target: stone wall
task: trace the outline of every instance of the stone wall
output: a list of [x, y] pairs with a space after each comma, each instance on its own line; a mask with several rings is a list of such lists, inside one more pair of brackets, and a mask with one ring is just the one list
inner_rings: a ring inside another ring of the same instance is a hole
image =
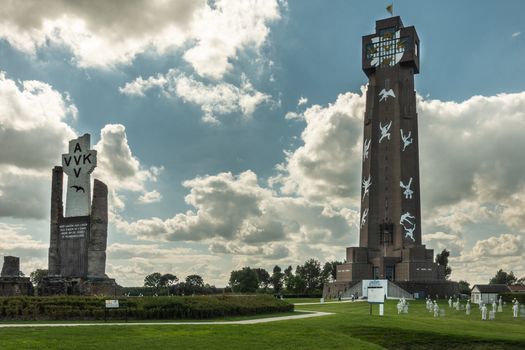
[[0, 296], [17, 296], [21, 295], [28, 296], [33, 295], [33, 287], [31, 283], [29, 278], [25, 277], [0, 277]]
[[50, 245], [48, 255], [48, 274], [51, 276], [56, 276], [60, 275], [60, 269], [59, 240], [59, 222], [63, 217], [63, 171], [61, 166], [54, 166], [52, 173], [51, 204], [50, 227]]
[[449, 281], [395, 281], [394, 283], [400, 287], [413, 294], [418, 293], [424, 296], [429, 296], [432, 298], [436, 298], [436, 294], [440, 298], [460, 295], [459, 294], [459, 285], [457, 282]]
[[93, 198], [91, 212], [91, 224], [89, 241], [88, 246], [88, 268], [87, 275], [91, 278], [105, 278], [106, 251], [107, 243], [108, 213], [108, 190], [106, 185], [102, 182], [96, 179], [94, 181]]

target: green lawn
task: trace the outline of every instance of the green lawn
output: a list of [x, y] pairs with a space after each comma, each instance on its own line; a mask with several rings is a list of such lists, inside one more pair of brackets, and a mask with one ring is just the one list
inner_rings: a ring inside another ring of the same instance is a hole
[[[334, 312], [331, 316], [254, 325], [201, 325], [106, 327], [102, 326], [63, 328], [37, 328], [0, 329], [0, 349], [127, 349], [320, 349], [404, 349], [408, 350], [427, 349], [445, 350], [472, 349], [496, 350], [501, 349], [525, 350], [525, 319], [513, 320], [509, 305], [503, 313], [497, 313], [495, 321], [481, 321], [480, 313], [474, 305], [471, 317], [446, 307], [446, 317], [437, 319], [427, 312], [423, 302], [411, 302], [410, 314], [397, 315], [395, 301], [388, 301], [384, 317], [368, 315], [368, 304], [364, 302], [297, 306], [296, 309]], [[445, 306], [444, 300], [440, 305]]]

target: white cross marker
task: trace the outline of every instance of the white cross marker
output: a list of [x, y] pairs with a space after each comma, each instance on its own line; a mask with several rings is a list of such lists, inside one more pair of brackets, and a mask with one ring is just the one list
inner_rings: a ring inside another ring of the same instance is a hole
[[90, 215], [91, 200], [90, 181], [90, 175], [96, 166], [97, 158], [97, 152], [94, 150], [90, 150], [90, 134], [86, 134], [76, 139], [69, 141], [69, 153], [62, 155], [62, 164], [63, 170], [68, 176], [67, 186], [66, 209], [65, 217], [80, 216], [85, 216]]

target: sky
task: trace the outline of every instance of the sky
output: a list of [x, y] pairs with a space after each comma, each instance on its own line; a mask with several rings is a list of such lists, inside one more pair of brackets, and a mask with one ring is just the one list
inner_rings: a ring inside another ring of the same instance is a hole
[[[199, 273], [207, 283], [225, 287], [231, 271], [246, 266], [266, 268], [294, 266], [314, 257], [322, 262], [345, 259], [345, 247], [358, 245], [363, 114], [367, 79], [361, 68], [361, 37], [375, 32], [375, 21], [389, 16], [385, 9], [389, 1], [312, 0], [216, 1], [176, 0], [103, 0], [81, 1], [57, 0], [0, 0], [0, 219], [0, 255], [19, 255], [23, 273], [47, 267], [51, 178], [52, 167], [60, 164], [69, 140], [89, 132], [99, 163], [92, 176], [109, 185], [110, 216], [106, 273], [123, 286], [142, 285], [144, 276], [152, 272], [173, 273], [180, 278]], [[414, 25], [421, 40], [421, 73], [415, 77], [418, 106], [423, 243], [437, 253], [445, 248], [451, 251], [452, 279], [485, 284], [500, 268], [525, 277], [525, 136], [525, 20], [522, 1], [434, 1], [396, 0], [393, 9], [406, 26]]]

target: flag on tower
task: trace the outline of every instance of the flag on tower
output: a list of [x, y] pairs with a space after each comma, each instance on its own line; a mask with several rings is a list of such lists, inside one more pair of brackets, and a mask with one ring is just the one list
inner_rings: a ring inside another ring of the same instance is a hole
[[386, 9], [393, 17], [393, 3], [390, 4], [386, 7]]

